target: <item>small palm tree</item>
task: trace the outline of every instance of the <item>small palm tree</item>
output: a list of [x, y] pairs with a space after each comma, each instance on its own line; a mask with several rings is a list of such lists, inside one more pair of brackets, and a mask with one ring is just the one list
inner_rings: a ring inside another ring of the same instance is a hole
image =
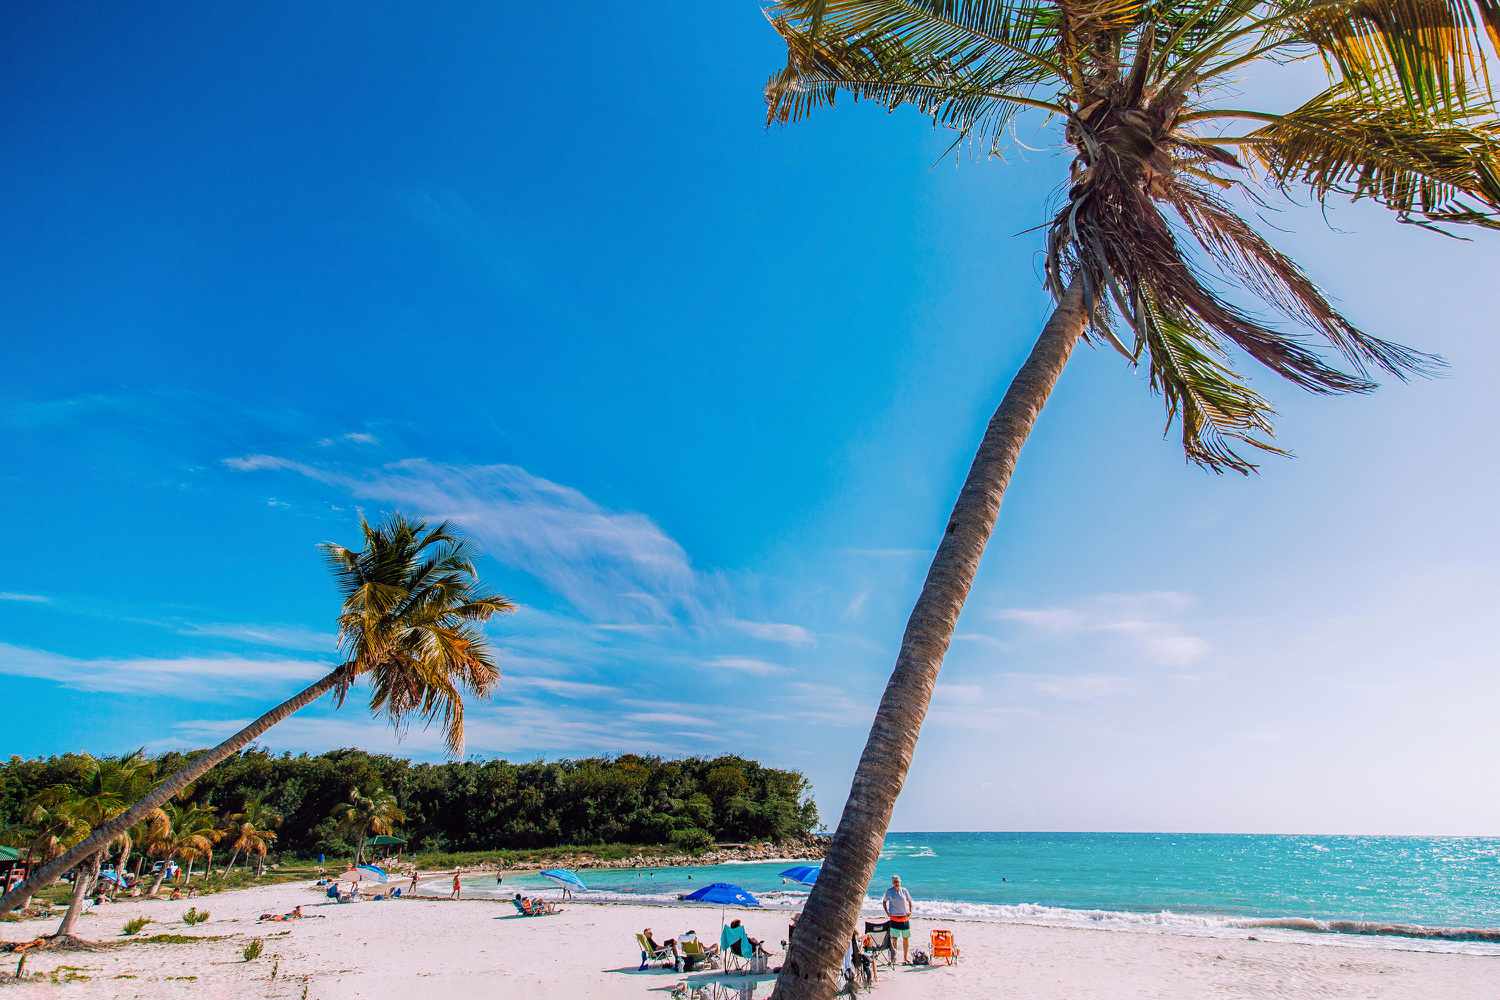
[[36, 891], [99, 850], [161, 806], [218, 763], [241, 750], [275, 724], [331, 691], [341, 706], [354, 682], [368, 677], [372, 690], [369, 708], [401, 727], [413, 717], [443, 725], [448, 747], [456, 755], [463, 751], [463, 692], [486, 698], [501, 676], [478, 624], [514, 607], [506, 598], [479, 592], [477, 572], [462, 541], [446, 522], [433, 527], [397, 514], [378, 527], [361, 520], [365, 546], [357, 551], [329, 543], [323, 547], [344, 600], [338, 620], [344, 663], [207, 752], [199, 754], [128, 809], [94, 829], [90, 835], [0, 899], [0, 913], [24, 904]]
[[351, 793], [349, 802], [337, 808], [333, 815], [340, 828], [349, 834], [355, 845], [354, 864], [362, 863], [366, 840], [372, 836], [393, 834], [400, 823], [405, 821], [406, 815], [399, 807], [396, 797], [388, 791], [377, 788], [371, 796], [362, 795], [356, 787]]
[[233, 826], [228, 835], [231, 840], [231, 845], [236, 855], [243, 852], [247, 859], [254, 857], [256, 861], [256, 876], [263, 874], [264, 860], [271, 845], [275, 842], [277, 835], [274, 831], [258, 827], [250, 820], [241, 820]]
[[[143, 845], [158, 835], [166, 821], [164, 810], [158, 809], [149, 814], [146, 818], [128, 828], [119, 838], [120, 853], [116, 863], [116, 870], [122, 881], [127, 873], [130, 859], [136, 847]], [[142, 855], [137, 852], [137, 868], [141, 867]], [[123, 882], [116, 881], [116, 892]]]
[[[130, 802], [144, 792], [154, 774], [154, 767], [140, 750], [125, 757], [98, 759], [84, 755], [80, 770], [72, 782], [53, 786], [38, 793], [33, 806], [33, 814], [48, 817], [53, 837], [64, 846], [86, 842], [91, 831], [104, 825], [125, 811]], [[74, 880], [68, 908], [54, 938], [70, 939], [88, 889], [98, 881], [103, 859], [111, 841], [106, 841], [91, 851], [80, 855], [74, 867]], [[127, 837], [127, 829], [122, 829], [115, 838]]]
[[198, 859], [211, 858], [214, 844], [222, 837], [214, 812], [206, 807], [190, 803], [169, 803], [164, 810], [166, 819], [159, 829], [159, 833], [149, 843], [148, 852], [161, 860], [162, 865], [151, 891], [153, 895], [158, 892], [174, 861], [180, 859], [189, 861], [188, 877], [191, 878], [191, 867]]
[[[1481, 0], [782, 0], [767, 12], [789, 55], [766, 89], [769, 122], [795, 122], [843, 94], [894, 109], [909, 105], [957, 133], [954, 145], [994, 154], [1018, 113], [1043, 112], [1073, 156], [1062, 203], [1046, 227], [1044, 280], [1057, 306], [990, 422], [915, 605], [835, 834], [774, 994], [780, 1000], [826, 997], [866, 891], [940, 668], [1023, 445], [1079, 338], [1111, 345], [1133, 366], [1143, 364], [1181, 433], [1187, 459], [1213, 471], [1251, 472], [1254, 452], [1274, 453], [1270, 404], [1235, 371], [1234, 355], [1244, 355], [1304, 389], [1327, 394], [1369, 391], [1373, 372], [1402, 377], [1432, 369], [1437, 359], [1369, 335], [1337, 311], [1303, 271], [1238, 214], [1228, 192], [1257, 203], [1254, 182], [1325, 204], [1337, 196], [1368, 199], [1428, 228], [1500, 227], [1500, 129], [1488, 90], [1483, 32], [1500, 48], [1500, 3]], [[1308, 58], [1322, 63], [1327, 85], [1285, 113], [1223, 105], [1236, 75], [1253, 64], [1269, 69]], [[1223, 298], [1216, 279], [1239, 289], [1322, 342], [1326, 353]]]
[[[229, 872], [241, 852], [248, 849], [239, 845], [243, 837], [247, 845], [255, 843], [256, 834], [267, 845], [276, 839], [275, 828], [280, 826], [283, 816], [267, 803], [261, 794], [248, 796], [242, 809], [228, 817], [225, 834], [234, 849], [230, 859], [224, 870], [225, 875]], [[263, 861], [267, 850], [260, 850], [258, 857]]]

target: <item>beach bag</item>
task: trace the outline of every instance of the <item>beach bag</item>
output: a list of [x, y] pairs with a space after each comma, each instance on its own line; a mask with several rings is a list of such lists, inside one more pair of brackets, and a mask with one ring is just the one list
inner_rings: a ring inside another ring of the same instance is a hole
[[930, 956], [924, 951], [918, 950], [913, 953], [912, 962], [912, 966], [925, 966], [930, 965]]

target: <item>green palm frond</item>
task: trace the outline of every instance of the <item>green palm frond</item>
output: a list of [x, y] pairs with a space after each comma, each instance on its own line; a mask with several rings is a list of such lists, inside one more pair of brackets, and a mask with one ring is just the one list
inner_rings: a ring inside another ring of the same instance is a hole
[[1371, 199], [1397, 212], [1401, 218], [1438, 223], [1467, 223], [1500, 229], [1500, 128], [1493, 105], [1472, 103], [1418, 117], [1391, 102], [1373, 100], [1344, 88], [1333, 88], [1250, 134], [1245, 152], [1263, 165], [1274, 183], [1286, 192], [1303, 187], [1322, 202], [1334, 194]]
[[[1500, 125], [1488, 99], [1485, 39], [1500, 46], [1500, 0], [992, 0], [782, 0], [767, 11], [787, 47], [787, 65], [766, 87], [769, 122], [791, 123], [845, 94], [890, 108], [913, 107], [982, 155], [993, 154], [1016, 115], [1038, 108], [1060, 119], [1063, 140], [1074, 152], [1063, 202], [1046, 227], [1045, 283], [1056, 298], [1078, 284], [1090, 309], [1089, 335], [1111, 343], [1133, 364], [1144, 356], [1171, 418], [1181, 420], [1186, 457], [1213, 470], [1254, 468], [1234, 450], [1241, 444], [1271, 454], [1271, 407], [1234, 369], [1241, 353], [1305, 390], [1320, 393], [1368, 392], [1371, 370], [1400, 377], [1434, 372], [1440, 360], [1368, 334], [1339, 312], [1303, 270], [1245, 221], [1220, 192], [1260, 181], [1271, 190], [1327, 202], [1333, 195], [1372, 199], [1416, 223], [1500, 227]], [[1242, 67], [1321, 57], [1332, 80], [1328, 91], [1288, 114], [1218, 106]], [[1269, 306], [1298, 329], [1278, 330], [1239, 305], [1236, 289]], [[1261, 122], [1249, 135], [1212, 135], [1206, 124], [1220, 119]], [[1133, 331], [1134, 347], [1115, 334], [1122, 325]]]
[[1477, 83], [1488, 87], [1480, 22], [1485, 15], [1468, 0], [1319, 0], [1302, 4], [1296, 19], [1301, 35], [1318, 48], [1330, 72], [1372, 98], [1399, 91], [1410, 108], [1434, 108], [1463, 103]]
[[[1030, 95], [1035, 84], [1055, 77], [1058, 67], [1048, 59], [1049, 43], [1034, 22], [1047, 8], [1040, 4], [974, 4], [979, 13], [961, 18], [940, 0], [864, 4], [830, 1], [816, 25], [806, 2], [783, 3], [770, 10], [771, 24], [787, 45], [788, 63], [767, 85], [768, 122], [785, 124], [803, 119], [818, 108], [832, 106], [839, 92], [892, 109], [909, 104], [941, 125], [992, 150], [1015, 113], [1026, 106], [1063, 112], [1061, 107]], [[1009, 21], [997, 14], [1009, 10], [1015, 17]]]
[[1163, 396], [1168, 411], [1167, 430], [1175, 418], [1180, 421], [1183, 450], [1190, 461], [1215, 471], [1229, 470], [1248, 474], [1257, 466], [1235, 451], [1233, 440], [1271, 454], [1287, 454], [1269, 441], [1274, 432], [1270, 419], [1275, 413], [1270, 404], [1238, 377], [1212, 333], [1194, 324], [1191, 317], [1166, 315], [1149, 302], [1142, 311], [1141, 324], [1149, 348], [1151, 388]]

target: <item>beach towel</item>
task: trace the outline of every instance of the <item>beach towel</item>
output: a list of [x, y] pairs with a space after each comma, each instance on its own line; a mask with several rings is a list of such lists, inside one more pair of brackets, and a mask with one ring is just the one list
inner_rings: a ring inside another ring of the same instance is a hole
[[743, 926], [737, 927], [725, 925], [721, 933], [720, 947], [722, 952], [731, 952], [741, 957], [749, 958], [753, 952], [753, 947]]

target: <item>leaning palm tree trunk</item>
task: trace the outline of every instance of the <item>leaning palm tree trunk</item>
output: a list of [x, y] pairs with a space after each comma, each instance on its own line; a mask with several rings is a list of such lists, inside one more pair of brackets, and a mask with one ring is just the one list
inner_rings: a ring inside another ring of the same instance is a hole
[[173, 855], [169, 853], [164, 858], [162, 864], [162, 869], [158, 872], [150, 893], [153, 897], [159, 893], [161, 886], [172, 863]]
[[103, 849], [123, 832], [163, 805], [203, 774], [228, 757], [238, 752], [272, 726], [314, 701], [339, 683], [352, 666], [344, 664], [263, 715], [231, 737], [210, 750], [194, 758], [150, 792], [146, 797], [108, 822], [98, 827], [83, 841], [40, 869], [22, 885], [0, 897], [0, 914], [25, 904], [37, 890], [52, 883], [63, 873]]
[[103, 850], [93, 856], [92, 865], [81, 864], [76, 871], [69, 906], [54, 937], [63, 938], [71, 937], [91, 882], [97, 881], [103, 857]]
[[999, 513], [1001, 502], [1023, 446], [1086, 325], [1088, 316], [1080, 283], [1074, 282], [1066, 291], [990, 421], [908, 623], [896, 664], [879, 706], [842, 815], [777, 982], [772, 1000], [827, 1000], [833, 993], [836, 975], [878, 860], [895, 802], [904, 783], [933, 690], [958, 619]]
[[131, 840], [126, 838], [122, 845], [120, 857], [116, 862], [115, 869], [117, 877], [110, 890], [111, 899], [116, 897], [122, 888], [128, 869], [128, 863], [133, 847]]

